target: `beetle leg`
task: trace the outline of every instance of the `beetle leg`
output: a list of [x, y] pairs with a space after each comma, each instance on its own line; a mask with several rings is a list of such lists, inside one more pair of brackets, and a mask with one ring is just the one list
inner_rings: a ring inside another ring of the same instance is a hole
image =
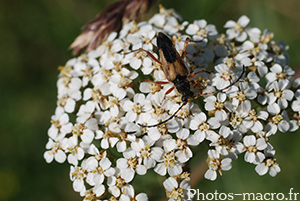
[[[144, 82], [148, 82], [154, 84], [161, 85], [168, 84], [171, 82], [167, 81], [158, 81], [146, 80], [142, 81]], [[175, 86], [172, 86], [171, 88], [167, 90], [164, 96], [164, 98], [170, 93], [174, 90]]]
[[144, 82], [148, 82], [159, 85], [169, 84], [171, 82], [167, 81], [158, 81], [146, 80], [141, 81]]
[[173, 91], [175, 87], [174, 86], [172, 87], [166, 91], [165, 95], [164, 96], [165, 99], [167, 95]]
[[190, 42], [191, 39], [190, 38], [186, 38], [183, 50], [181, 56], [180, 56], [182, 60], [184, 58], [186, 54], [186, 50], [189, 42]]
[[209, 74], [212, 73], [212, 72], [204, 70], [202, 70], [200, 71], [191, 73], [188, 77], [188, 78], [192, 78], [193, 77], [197, 74], [204, 72]]
[[198, 41], [193, 40], [190, 38], [186, 38], [183, 50], [181, 56], [180, 56], [182, 60], [184, 58], [186, 54], [186, 50], [189, 42], [202, 42], [202, 40]]
[[149, 56], [156, 62], [160, 64], [161, 65], [162, 65], [161, 61], [160, 61], [150, 52], [142, 48], [138, 48], [140, 49], [132, 50], [133, 51], [127, 53], [130, 53], [138, 51], [143, 51], [147, 53], [148, 55]]

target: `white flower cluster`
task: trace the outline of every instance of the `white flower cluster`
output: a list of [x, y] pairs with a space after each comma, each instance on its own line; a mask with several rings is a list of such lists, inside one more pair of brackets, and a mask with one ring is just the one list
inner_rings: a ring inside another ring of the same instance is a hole
[[[218, 172], [226, 171], [232, 169], [232, 161], [237, 159], [240, 154], [244, 153], [244, 161], [255, 164], [255, 170], [260, 176], [268, 173], [273, 177], [281, 170], [274, 157], [275, 151], [268, 138], [279, 132], [295, 131], [299, 127], [300, 95], [300, 79], [293, 80], [294, 71], [288, 66], [288, 59], [285, 53], [288, 47], [282, 43], [272, 41], [273, 33], [267, 30], [261, 31], [257, 28], [248, 27], [249, 19], [245, 16], [240, 17], [237, 22], [229, 21], [225, 24], [226, 34], [219, 34], [214, 25], [209, 24], [204, 20], [196, 20], [192, 23], [184, 22], [180, 24], [174, 11], [161, 8], [159, 14], [155, 14], [149, 21], [137, 24], [133, 22], [125, 25], [119, 34], [111, 33], [106, 42], [97, 49], [86, 54], [70, 60], [61, 68], [57, 84], [58, 92], [57, 109], [51, 119], [51, 126], [48, 131], [49, 139], [44, 157], [49, 164], [53, 159], [60, 163], [67, 161], [70, 165], [70, 178], [73, 182], [73, 189], [87, 200], [149, 200], [145, 193], [136, 193], [131, 183], [136, 174], [145, 175], [150, 168], [158, 174], [166, 177], [163, 185], [169, 200], [186, 200], [186, 189], [190, 188], [189, 182], [189, 173], [184, 171], [184, 164], [193, 157], [193, 150], [205, 140], [209, 142], [208, 157], [207, 161], [209, 168], [205, 174], [205, 178], [215, 181]], [[153, 125], [168, 118], [181, 106], [181, 95], [175, 90], [170, 90], [174, 85], [166, 79], [161, 65], [156, 62], [144, 51], [131, 51], [141, 48], [151, 52], [157, 59], [156, 36], [159, 31], [171, 36], [177, 50], [181, 55], [186, 37], [191, 38], [184, 61], [191, 73], [206, 69], [202, 73], [188, 79], [196, 80], [197, 86], [192, 89], [199, 93], [216, 92], [189, 102], [169, 121], [155, 127], [145, 128], [138, 125]], [[237, 80], [243, 74], [242, 78], [226, 90], [221, 90]]]

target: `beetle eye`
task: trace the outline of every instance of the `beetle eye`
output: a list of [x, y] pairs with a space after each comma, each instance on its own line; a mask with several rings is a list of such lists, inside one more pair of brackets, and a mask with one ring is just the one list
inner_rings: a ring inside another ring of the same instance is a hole
[[188, 98], [186, 96], [182, 96], [181, 101], [183, 102], [187, 102]]

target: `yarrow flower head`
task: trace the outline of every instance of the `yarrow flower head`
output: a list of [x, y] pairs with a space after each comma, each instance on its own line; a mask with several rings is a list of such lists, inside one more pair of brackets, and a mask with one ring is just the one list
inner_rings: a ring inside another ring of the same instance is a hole
[[[178, 14], [161, 6], [160, 11], [149, 20], [138, 23], [131, 21], [123, 26], [119, 33], [112, 32], [98, 48], [69, 61], [61, 68], [57, 83], [58, 91], [57, 109], [51, 119], [51, 125], [48, 131], [49, 140], [44, 155], [45, 160], [49, 163], [55, 160], [60, 163], [67, 161], [70, 165], [70, 177], [75, 191], [80, 193], [84, 200], [148, 200], [148, 196], [143, 192], [137, 192], [131, 182], [136, 176], [143, 177], [151, 168], [156, 173], [167, 177], [163, 183], [168, 200], [186, 200], [190, 176], [184, 165], [196, 156], [193, 154], [204, 141], [209, 143], [207, 163], [209, 167], [204, 177], [210, 180], [216, 180], [218, 175], [234, 167], [232, 162], [241, 156], [245, 161], [255, 165], [255, 170], [260, 176], [269, 173], [272, 177], [281, 171], [275, 157], [275, 149], [270, 143], [269, 138], [275, 134], [298, 130], [300, 123], [300, 81], [293, 79], [294, 72], [289, 65], [285, 52], [288, 48], [284, 44], [273, 41], [274, 34], [267, 30], [262, 32], [257, 28], [249, 27], [250, 19], [243, 15], [237, 22], [230, 20], [225, 24], [226, 34], [218, 33], [217, 28], [203, 19], [196, 20], [192, 23], [181, 22]], [[160, 32], [167, 36], [180, 56], [168, 56], [184, 64], [189, 75], [180, 80], [180, 72], [172, 69], [172, 61], [159, 51], [157, 37]], [[181, 100], [186, 91], [176, 89], [184, 81], [193, 95], [186, 101]], [[175, 74], [179, 82], [170, 79], [165, 71], [166, 63], [171, 63], [168, 68], [170, 74]], [[198, 99], [194, 102], [189, 100]]]

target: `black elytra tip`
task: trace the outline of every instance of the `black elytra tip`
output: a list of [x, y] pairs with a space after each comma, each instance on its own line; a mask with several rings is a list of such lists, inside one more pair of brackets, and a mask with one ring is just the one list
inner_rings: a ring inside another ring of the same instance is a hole
[[176, 49], [175, 51], [174, 46], [171, 40], [168, 36], [161, 32], [159, 32], [157, 38], [157, 45], [158, 49], [162, 51], [165, 58], [168, 63], [173, 63], [177, 60]]

